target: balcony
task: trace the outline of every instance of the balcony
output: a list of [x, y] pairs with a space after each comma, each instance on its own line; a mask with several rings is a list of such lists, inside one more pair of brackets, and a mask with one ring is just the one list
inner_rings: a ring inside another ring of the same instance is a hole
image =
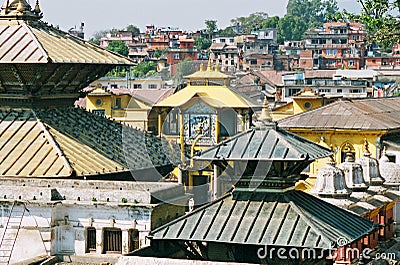
[[304, 38], [304, 39], [308, 40], [306, 39], [348, 39], [348, 34], [337, 34], [319, 33], [316, 33], [312, 34], [306, 34]]

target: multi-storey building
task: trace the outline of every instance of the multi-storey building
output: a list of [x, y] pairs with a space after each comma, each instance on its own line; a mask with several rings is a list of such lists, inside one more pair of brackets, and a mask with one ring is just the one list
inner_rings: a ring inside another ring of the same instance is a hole
[[313, 29], [306, 33], [304, 39], [304, 49], [312, 51], [312, 56], [307, 56], [306, 62], [303, 63], [306, 69], [310, 67], [313, 69], [338, 69], [342, 68], [351, 69], [361, 69], [364, 65], [364, 58], [365, 46], [364, 42], [366, 34], [362, 24], [353, 22], [346, 23], [342, 22], [330, 22], [324, 24], [323, 28]]

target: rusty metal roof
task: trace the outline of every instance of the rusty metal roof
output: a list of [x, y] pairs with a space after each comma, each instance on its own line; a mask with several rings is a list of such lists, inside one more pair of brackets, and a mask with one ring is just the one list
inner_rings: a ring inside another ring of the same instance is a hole
[[128, 65], [134, 64], [129, 59], [118, 54], [113, 53], [81, 39], [61, 31], [41, 21], [34, 21], [14, 20], [0, 20], [0, 63], [68, 63], [99, 64]]
[[400, 128], [400, 97], [396, 97], [392, 98], [374, 98], [358, 100], [341, 100], [317, 109], [305, 112], [279, 121], [279, 126], [289, 129], [296, 128], [330, 130], [335, 129], [362, 130], [392, 130]]
[[203, 152], [199, 157], [193, 159], [202, 160], [256, 160], [279, 161], [283, 160], [288, 161], [309, 160], [313, 160], [331, 155], [331, 150], [325, 148], [305, 139], [277, 127], [275, 123], [269, 123], [261, 126], [253, 128], [245, 132], [236, 135]]
[[142, 131], [127, 127], [107, 119], [80, 109], [68, 108], [34, 109], [8, 109], [0, 108], [0, 176], [19, 177], [61, 177], [103, 175], [150, 169], [159, 169], [161, 174], [171, 171], [171, 158], [167, 152], [162, 152], [163, 143], [160, 138], [146, 134]]
[[269, 246], [287, 246], [292, 247], [326, 249], [334, 246], [339, 238], [344, 238], [350, 243], [370, 233], [374, 228], [374, 224], [370, 221], [303, 192], [293, 190], [283, 193], [240, 193], [234, 198], [229, 194], [205, 206], [200, 208], [185, 216], [177, 219], [151, 232], [149, 237], [155, 240], [175, 240], [205, 242], [213, 242]]

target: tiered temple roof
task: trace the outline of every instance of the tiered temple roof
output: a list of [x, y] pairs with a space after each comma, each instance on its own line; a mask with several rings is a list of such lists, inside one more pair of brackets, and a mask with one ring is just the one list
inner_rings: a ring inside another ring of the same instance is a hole
[[136, 179], [157, 180], [172, 170], [173, 159], [169, 157], [171, 151], [168, 144], [162, 139], [120, 124], [99, 116], [72, 107], [81, 90], [89, 84], [115, 67], [132, 65], [132, 61], [118, 54], [108, 51], [74, 36], [68, 34], [42, 21], [42, 14], [38, 1], [33, 9], [26, 0], [5, 0], [0, 13], [0, 177], [69, 178], [132, 179], [131, 170]]
[[[197, 160], [211, 160], [214, 164], [223, 165], [230, 169], [228, 174], [234, 174], [237, 163], [246, 168], [239, 177], [234, 189], [221, 198], [151, 232], [150, 237], [155, 243], [162, 242], [179, 245], [179, 242], [199, 242], [229, 244], [234, 248], [251, 248], [257, 246], [276, 247], [287, 247], [316, 249], [320, 251], [337, 247], [337, 238], [345, 238], [349, 244], [356, 241], [371, 233], [375, 229], [372, 222], [313, 196], [294, 189], [295, 182], [303, 177], [300, 172], [314, 160], [331, 155], [331, 151], [312, 142], [284, 131], [271, 122], [265, 122], [261, 127], [252, 129], [205, 151]], [[241, 256], [241, 261], [248, 262], [266, 262], [256, 258], [254, 254]], [[262, 150], [266, 151], [264, 155], [256, 155]]]

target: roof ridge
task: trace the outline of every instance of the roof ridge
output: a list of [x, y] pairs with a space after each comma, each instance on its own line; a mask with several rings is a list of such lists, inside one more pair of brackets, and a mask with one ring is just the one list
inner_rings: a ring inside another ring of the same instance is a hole
[[46, 62], [50, 62], [52, 61], [48, 53], [40, 42], [36, 36], [32, 31], [30, 27], [29, 28], [24, 20], [21, 24], [22, 24], [22, 27], [26, 30], [27, 34], [31, 37], [33, 41], [37, 46], [40, 51], [41, 51], [44, 56], [46, 60]]
[[325, 234], [315, 223], [316, 223], [315, 219], [308, 216], [308, 214], [299, 207], [291, 200], [290, 201], [285, 193], [284, 196], [286, 200], [287, 198], [289, 204], [298, 215], [302, 218], [306, 219], [306, 223], [314, 230], [318, 233], [327, 245], [332, 246], [332, 242], [333, 243]]
[[64, 163], [70, 175], [71, 176], [75, 171], [71, 165], [71, 163], [68, 159], [59, 145], [52, 135], [48, 130], [48, 127], [52, 128], [49, 126], [44, 125], [40, 119], [35, 113], [36, 112], [32, 111], [36, 118], [40, 129], [41, 129], [46, 137], [46, 139], [48, 139], [51, 145], [52, 145], [56, 152]]
[[153, 237], [154, 234], [167, 228], [167, 229], [173, 225], [181, 221], [189, 218], [189, 217], [201, 212], [202, 211], [207, 208], [208, 208], [212, 205], [214, 205], [226, 199], [227, 197], [232, 196], [232, 192], [229, 192], [224, 195], [210, 203], [208, 203], [198, 208], [187, 214], [173, 220], [153, 230], [149, 233], [148, 237]]

